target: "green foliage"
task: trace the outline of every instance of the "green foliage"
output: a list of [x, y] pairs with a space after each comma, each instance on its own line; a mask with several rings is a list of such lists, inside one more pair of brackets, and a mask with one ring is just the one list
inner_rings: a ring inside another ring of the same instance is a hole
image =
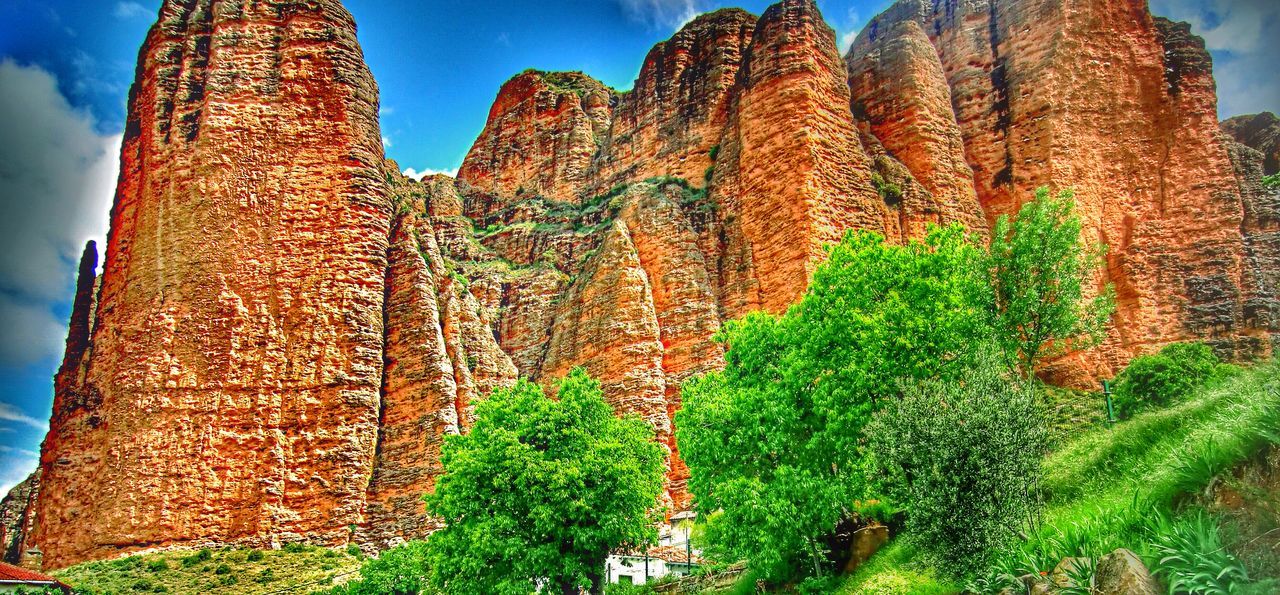
[[897, 204], [901, 202], [903, 193], [902, 187], [896, 183], [888, 181], [878, 172], [871, 173], [871, 180], [873, 185], [883, 200], [889, 204]]
[[718, 156], [722, 145], [717, 144], [712, 147], [709, 151], [709, 157], [711, 161], [715, 162], [718, 158]]
[[1003, 349], [1017, 362], [1024, 376], [1030, 376], [1038, 362], [1071, 349], [1088, 347], [1100, 339], [1114, 307], [1109, 288], [1090, 300], [1087, 295], [1100, 254], [1099, 250], [1080, 244], [1081, 222], [1074, 212], [1073, 192], [1063, 191], [1054, 199], [1044, 187], [1037, 189], [1035, 200], [1024, 205], [1012, 221], [1006, 216], [999, 217], [993, 230], [990, 251], [996, 325]]
[[969, 366], [979, 341], [988, 334], [985, 281], [980, 250], [965, 240], [962, 228], [934, 229], [925, 240], [899, 247], [871, 233], [850, 233], [831, 250], [829, 260], [816, 271], [807, 295], [782, 318], [758, 312], [726, 325], [717, 338], [728, 345], [725, 370], [690, 381], [683, 386], [684, 407], [676, 416], [677, 437], [692, 475], [688, 486], [703, 517], [722, 510], [708, 525], [709, 553], [723, 560], [748, 559], [751, 569], [767, 579], [780, 580], [800, 571], [820, 575], [826, 556], [822, 542], [866, 490], [866, 463], [861, 452], [862, 430], [876, 405], [899, 395], [898, 379], [958, 379]]
[[[836, 592], [842, 595], [952, 595], [961, 592], [961, 588], [939, 576], [931, 559], [917, 550], [916, 542], [907, 535], [896, 539], [883, 548], [865, 564], [859, 567]], [[994, 591], [978, 590], [980, 594]]]
[[1276, 191], [1280, 191], [1280, 173], [1279, 173], [1268, 176], [1264, 176], [1262, 181], [1264, 189], [1275, 192]]
[[386, 551], [376, 558], [369, 558], [359, 569], [360, 578], [346, 583], [327, 591], [325, 595], [415, 595], [426, 592], [435, 592], [429, 587], [430, 570], [428, 565], [429, 553], [427, 542], [412, 541]]
[[[311, 548], [299, 553], [245, 549], [219, 548], [190, 553], [168, 552], [135, 555], [115, 560], [88, 562], [55, 572], [57, 577], [75, 587], [75, 592], [84, 595], [111, 595], [137, 592], [140, 587], [147, 592], [198, 593], [210, 595], [263, 595], [282, 592], [305, 593], [330, 586], [334, 577], [354, 573], [359, 567], [359, 559], [347, 555], [341, 550]], [[169, 570], [155, 571], [163, 562]], [[224, 567], [226, 573], [218, 574], [216, 570]]]
[[600, 580], [607, 554], [616, 548], [650, 543], [656, 537], [653, 525], [656, 518], [653, 508], [663, 482], [663, 456], [647, 423], [635, 417], [617, 418], [604, 399], [599, 384], [577, 368], [558, 384], [558, 400], [548, 399], [539, 386], [523, 381], [510, 388], [500, 389], [476, 405], [476, 420], [469, 435], [447, 437], [442, 456], [443, 474], [438, 480], [435, 493], [426, 497], [429, 511], [445, 519], [447, 526], [433, 535], [429, 545], [434, 584], [448, 593], [530, 593], [540, 577], [548, 580], [559, 589], [589, 585]]
[[886, 405], [866, 431], [885, 491], [896, 500], [909, 503], [908, 529], [921, 540], [921, 544], [956, 569], [982, 568], [990, 552], [1003, 548], [1018, 533], [1034, 530], [1039, 503], [1033, 496], [1039, 477], [1041, 459], [1045, 452], [1046, 435], [1042, 414], [1032, 393], [998, 363], [1000, 358], [994, 353], [968, 373], [963, 383], [931, 380], [910, 384], [901, 399]]
[[190, 567], [208, 561], [212, 558], [212, 551], [206, 548], [207, 549], [202, 549], [196, 553], [182, 558], [180, 563], [185, 567]]
[[1217, 376], [1228, 374], [1233, 368], [1223, 366], [1210, 347], [1199, 343], [1182, 343], [1168, 345], [1155, 354], [1135, 358], [1117, 378], [1113, 400], [1119, 413], [1127, 416], [1139, 411], [1154, 407], [1163, 407], [1182, 400], [1195, 389]]
[[1210, 595], [1237, 593], [1240, 587], [1250, 582], [1246, 569], [1226, 548], [1220, 540], [1217, 521], [1201, 511], [1176, 519], [1157, 511], [1149, 530], [1151, 540], [1148, 561], [1153, 574], [1159, 577], [1167, 584], [1170, 593], [1192, 593]]
[[146, 567], [149, 572], [162, 572], [170, 569], [167, 561], [163, 559], [158, 559], [156, 560], [151, 560], [146, 563]]

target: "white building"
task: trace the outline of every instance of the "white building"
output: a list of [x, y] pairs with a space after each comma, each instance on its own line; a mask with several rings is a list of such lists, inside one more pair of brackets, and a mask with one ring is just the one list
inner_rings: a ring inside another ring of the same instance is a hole
[[665, 525], [660, 528], [659, 545], [651, 548], [646, 552], [615, 552], [608, 557], [606, 564], [606, 583], [642, 584], [671, 575], [683, 576], [689, 574], [701, 564], [700, 551], [693, 548], [690, 539], [694, 516], [691, 511], [674, 515], [671, 519], [672, 525]]

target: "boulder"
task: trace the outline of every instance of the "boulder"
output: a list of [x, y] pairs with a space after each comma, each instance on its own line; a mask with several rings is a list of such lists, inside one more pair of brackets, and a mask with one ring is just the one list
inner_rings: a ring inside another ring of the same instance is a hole
[[1100, 595], [1156, 595], [1161, 592], [1159, 586], [1138, 556], [1128, 549], [1119, 549], [1100, 558], [1095, 573], [1095, 588]]

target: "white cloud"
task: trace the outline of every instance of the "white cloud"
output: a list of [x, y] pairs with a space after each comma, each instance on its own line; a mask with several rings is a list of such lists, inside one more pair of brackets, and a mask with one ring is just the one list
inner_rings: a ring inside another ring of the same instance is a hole
[[145, 7], [137, 2], [128, 1], [116, 2], [113, 12], [115, 18], [123, 20], [153, 16]]
[[448, 170], [438, 170], [429, 168], [419, 171], [412, 168], [407, 168], [402, 172], [405, 176], [415, 180], [420, 181], [426, 177], [441, 174], [451, 177], [456, 177], [460, 168], [455, 168]]
[[385, 135], [381, 137], [381, 141], [384, 149], [391, 148], [393, 145], [392, 140]]
[[621, 7], [629, 19], [633, 21], [655, 29], [678, 29], [692, 20], [699, 14], [705, 10], [705, 3], [701, 0], [615, 0]]
[[10, 490], [36, 470], [39, 462], [38, 457], [33, 458], [24, 454], [16, 456], [8, 455], [0, 456], [0, 497], [7, 495]]
[[26, 67], [7, 60], [0, 62], [0, 286], [0, 364], [26, 364], [60, 353], [66, 322], [53, 315], [53, 306], [70, 302], [79, 259], [86, 241], [94, 238], [102, 248], [118, 173], [120, 135], [99, 135], [95, 130], [92, 117], [71, 107], [59, 91], [54, 76], [38, 67]]
[[838, 48], [842, 55], [847, 53], [855, 41], [861, 30], [861, 17], [856, 9], [850, 8], [842, 22], [838, 23], [837, 29], [839, 37], [838, 41], [839, 45]]
[[48, 427], [47, 421], [35, 418], [26, 414], [12, 406], [4, 402], [0, 402], [0, 421], [5, 421], [19, 423], [29, 426], [42, 432], [47, 431]]

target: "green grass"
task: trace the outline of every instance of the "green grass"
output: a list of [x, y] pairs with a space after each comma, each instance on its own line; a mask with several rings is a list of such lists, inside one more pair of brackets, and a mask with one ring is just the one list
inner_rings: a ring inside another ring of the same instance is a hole
[[836, 593], [843, 595], [949, 595], [962, 591], [960, 586], [940, 576], [937, 570], [919, 554], [908, 538], [898, 538], [886, 546], [844, 582]]
[[222, 548], [193, 551], [178, 551], [136, 555], [115, 560], [84, 563], [53, 573], [59, 578], [76, 588], [77, 593], [100, 595], [140, 593], [200, 593], [204, 595], [239, 594], [265, 594], [292, 588], [301, 594], [332, 585], [335, 578], [342, 579], [358, 570], [363, 558], [345, 551], [308, 546], [297, 546], [278, 551]]
[[[1050, 392], [1051, 421], [1061, 433], [1061, 447], [1045, 459], [1043, 489], [1047, 501], [1040, 528], [1023, 547], [999, 557], [1001, 569], [1015, 576], [1032, 570], [1049, 571], [1066, 556], [1096, 557], [1120, 547], [1151, 554], [1152, 528], [1161, 515], [1202, 515], [1197, 498], [1207, 485], [1271, 445], [1280, 445], [1280, 366], [1273, 361], [1200, 387], [1188, 400], [1165, 409], [1140, 414], [1111, 428], [1100, 424], [1098, 417], [1083, 407], [1070, 404], [1075, 399], [1068, 393]], [[840, 593], [953, 593], [961, 590], [904, 539], [899, 538], [846, 581]], [[1266, 578], [1254, 562], [1249, 575], [1254, 579]]]

